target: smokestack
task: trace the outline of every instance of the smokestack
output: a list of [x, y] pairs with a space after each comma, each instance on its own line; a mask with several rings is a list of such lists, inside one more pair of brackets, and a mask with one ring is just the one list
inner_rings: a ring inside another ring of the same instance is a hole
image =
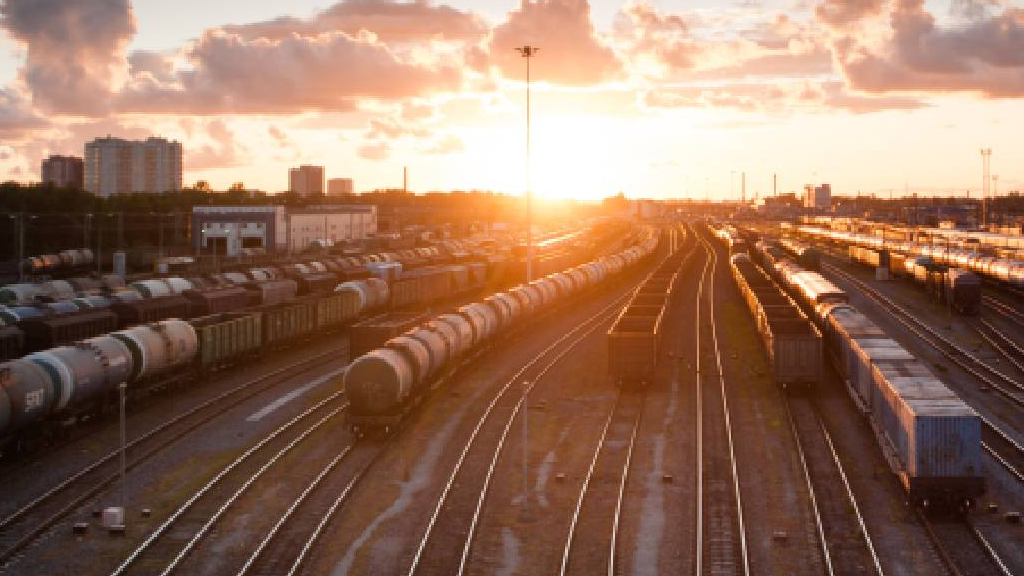
[[773, 197], [777, 197], [777, 174], [773, 172]]
[[408, 188], [407, 186], [408, 182], [407, 177], [407, 166], [403, 167], [403, 192], [406, 193], [408, 192]]

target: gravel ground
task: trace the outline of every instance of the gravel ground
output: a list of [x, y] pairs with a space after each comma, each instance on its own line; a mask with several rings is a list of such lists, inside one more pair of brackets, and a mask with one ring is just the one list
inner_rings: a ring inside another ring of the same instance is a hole
[[727, 250], [715, 240], [713, 244], [718, 253], [715, 284], [715, 298], [718, 333], [733, 429], [734, 447], [738, 465], [750, 564], [753, 573], [776, 574], [823, 574], [820, 544], [797, 450], [786, 416], [782, 396], [772, 377], [761, 342], [749, 311], [732, 279]]
[[[694, 458], [696, 453], [694, 424], [696, 400], [694, 391], [695, 379], [693, 368], [694, 349], [695, 295], [704, 257], [700, 249], [678, 287], [674, 309], [664, 320], [663, 349], [675, 360], [662, 362], [652, 385], [647, 392], [647, 401], [633, 456], [631, 475], [628, 485], [620, 535], [622, 552], [632, 550], [632, 554], [621, 552], [619, 573], [637, 576], [654, 576], [660, 574], [685, 574], [693, 569], [695, 533], [695, 493]], [[666, 474], [672, 478], [670, 482], [665, 481]]]

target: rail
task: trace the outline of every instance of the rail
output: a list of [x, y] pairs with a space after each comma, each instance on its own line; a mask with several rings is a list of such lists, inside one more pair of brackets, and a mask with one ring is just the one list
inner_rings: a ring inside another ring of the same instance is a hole
[[[731, 423], [714, 312], [715, 275], [718, 257], [715, 249], [703, 235], [697, 235], [707, 255], [697, 294], [696, 350], [697, 430], [698, 435], [697, 480], [697, 517], [695, 574], [702, 575], [706, 572], [715, 572], [732, 567], [733, 573], [738, 568], [745, 576], [750, 574], [750, 568], [737, 463], [734, 448]], [[715, 362], [710, 371], [703, 361], [702, 325], [705, 321], [710, 325], [709, 343], [714, 353]], [[704, 388], [704, 376], [716, 376], [721, 403], [705, 402]], [[706, 433], [705, 413], [713, 410], [721, 411], [721, 422], [716, 435]], [[728, 456], [728, 466], [707, 458], [709, 454], [714, 454], [724, 451]], [[707, 300], [708, 318], [701, 320], [702, 300]], [[709, 439], [716, 444], [710, 452], [704, 448]], [[713, 546], [706, 534], [711, 534], [720, 541]], [[724, 436], [725, 448], [720, 445]]]
[[[126, 464], [126, 470], [132, 470], [160, 453], [191, 432], [232, 408], [289, 378], [317, 369], [338, 358], [339, 350], [330, 351], [272, 370], [203, 402], [160, 424], [127, 443], [125, 449], [133, 452], [132, 459]], [[120, 450], [114, 450], [76, 472], [0, 521], [0, 538], [7, 539], [9, 531], [38, 510], [46, 517], [26, 530], [0, 553], [0, 564], [5, 563], [48, 530], [120, 478], [117, 467]], [[90, 480], [95, 480], [76, 493], [71, 492], [81, 485], [88, 484]], [[61, 502], [57, 500], [66, 493], [70, 500]], [[47, 507], [56, 509], [46, 514]]]

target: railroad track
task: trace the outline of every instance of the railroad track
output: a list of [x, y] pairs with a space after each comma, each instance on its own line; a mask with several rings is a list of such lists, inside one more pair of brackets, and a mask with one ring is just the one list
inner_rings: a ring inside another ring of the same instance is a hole
[[[614, 576], [617, 572], [618, 535], [632, 456], [644, 408], [643, 394], [620, 390], [614, 408], [607, 417], [590, 462], [575, 505], [564, 547], [558, 576], [572, 574]], [[607, 550], [606, 554], [594, 554], [594, 550]]]
[[1020, 371], [1024, 372], [1024, 349], [1012, 339], [986, 319], [979, 317], [974, 327], [981, 337], [1005, 359]]
[[[177, 508], [137, 546], [127, 556], [112, 572], [111, 576], [127, 574], [158, 574], [165, 576], [175, 571], [229, 508], [259, 480], [261, 476], [318, 430], [343, 414], [348, 405], [342, 398], [344, 394], [338, 390], [275, 430], [235, 459]], [[255, 457], [269, 452], [276, 447], [277, 451], [266, 459], [261, 460]], [[303, 429], [299, 424], [310, 420], [314, 421]]]
[[866, 524], [837, 452], [815, 406], [809, 398], [801, 396], [791, 396], [784, 393], [784, 404], [799, 456], [821, 545], [822, 560], [828, 575], [872, 573], [881, 576], [885, 575]]
[[[408, 576], [419, 574], [447, 574], [461, 576], [466, 574], [484, 509], [499, 460], [515, 422], [520, 414], [525, 418], [528, 395], [565, 356], [594, 333], [616, 317], [624, 303], [631, 297], [633, 291], [627, 291], [613, 302], [576, 326], [540, 353], [510, 378], [499, 390], [479, 418], [464, 446], [436, 504], [407, 571]], [[465, 535], [462, 547], [446, 547], [434, 543], [433, 535], [441, 530], [442, 523], [446, 534], [461, 533]], [[521, 394], [508, 394], [516, 384], [522, 385]], [[499, 423], [494, 426], [485, 426], [493, 419]], [[453, 498], [455, 490], [466, 493]], [[459, 505], [467, 502], [473, 503], [468, 507]], [[481, 477], [480, 470], [486, 471]]]
[[[0, 566], [4, 566], [51, 529], [118, 481], [120, 450], [114, 450], [88, 465], [19, 508], [0, 521]], [[245, 401], [282, 382], [319, 368], [338, 359], [339, 350], [333, 350], [271, 371], [222, 393], [162, 423], [128, 442], [126, 446], [126, 470], [129, 471], [150, 460], [198, 428]], [[347, 354], [347, 345], [342, 353]]]
[[1017, 322], [1024, 322], [1024, 314], [1019, 311], [1011, 304], [996, 298], [985, 294], [982, 299], [984, 305], [988, 307], [997, 313], [1005, 315]]
[[1014, 576], [979, 529], [968, 519], [951, 519], [933, 520], [924, 513], [918, 510], [918, 516], [945, 566], [953, 576]]
[[703, 234], [698, 234], [698, 238], [707, 255], [696, 298], [697, 305], [696, 339], [697, 409], [696, 428], [698, 453], [696, 458], [697, 502], [695, 565], [694, 574], [741, 574], [745, 576], [751, 574], [743, 515], [742, 500], [729, 411], [714, 311], [714, 281], [717, 253]]

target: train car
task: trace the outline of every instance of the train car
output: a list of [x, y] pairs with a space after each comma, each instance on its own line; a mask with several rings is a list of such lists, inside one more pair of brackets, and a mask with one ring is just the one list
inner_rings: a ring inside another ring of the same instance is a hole
[[24, 320], [17, 325], [24, 333], [24, 352], [29, 353], [73, 343], [114, 331], [118, 328], [118, 316], [108, 309], [80, 310], [72, 314], [47, 315]]
[[643, 387], [653, 380], [658, 358], [662, 320], [664, 316], [665, 307], [664, 301], [659, 305], [642, 305], [636, 304], [624, 307], [607, 334], [608, 372], [614, 383], [622, 387]]
[[21, 329], [15, 326], [0, 326], [0, 361], [4, 361], [14, 359], [23, 355], [24, 345], [24, 334]]
[[231, 365], [241, 359], [258, 354], [263, 348], [262, 314], [258, 312], [229, 312], [195, 318], [189, 321], [196, 333], [198, 350], [196, 361], [199, 371], [211, 371]]
[[982, 300], [982, 290], [980, 277], [969, 271], [951, 268], [943, 276], [943, 287], [946, 302], [956, 311], [964, 315], [977, 315], [980, 311]]
[[182, 292], [182, 296], [190, 302], [190, 314], [196, 316], [205, 316], [236, 311], [247, 307], [249, 302], [249, 294], [244, 288], [237, 286], [232, 287], [199, 289], [189, 289]]
[[[464, 361], [483, 351], [515, 325], [508, 312], [516, 308], [522, 314], [536, 314], [548, 311], [566, 299], [559, 295], [556, 280], [546, 278], [527, 286], [519, 286], [508, 291], [507, 296], [460, 307], [453, 313], [439, 315], [422, 327], [438, 336], [432, 338], [418, 328], [391, 339], [382, 346], [358, 356], [350, 365], [343, 378], [343, 385], [350, 401], [349, 423], [358, 435], [380, 431], [387, 433], [396, 427], [426, 394]], [[589, 288], [596, 288], [603, 278], [610, 278], [607, 264], [594, 262], [581, 267], [586, 274]], [[643, 255], [652, 252], [657, 246], [657, 238], [648, 238], [641, 243]], [[441, 356], [448, 359], [439, 366], [436, 361]], [[441, 351], [446, 344], [448, 348], [445, 355]]]
[[305, 299], [257, 308], [263, 315], [262, 327], [263, 331], [263, 345], [269, 349], [283, 346], [295, 340], [307, 338], [316, 331], [316, 305], [314, 300]]
[[[915, 505], [963, 509], [984, 492], [985, 482], [980, 465], [980, 417], [903, 348], [900, 344], [886, 337], [876, 325], [854, 308], [841, 301], [814, 303], [810, 293], [793, 290], [794, 297], [814, 312], [813, 316], [827, 335], [827, 348], [855, 403], [866, 415], [884, 455]], [[902, 378], [931, 378], [926, 384], [914, 384]], [[898, 375], [888, 371], [893, 366], [900, 366]]]
[[150, 323], [172, 318], [186, 319], [191, 317], [191, 306], [188, 298], [178, 295], [139, 299], [135, 301], [121, 301], [111, 304], [110, 308], [118, 317], [118, 326], [123, 327]]

